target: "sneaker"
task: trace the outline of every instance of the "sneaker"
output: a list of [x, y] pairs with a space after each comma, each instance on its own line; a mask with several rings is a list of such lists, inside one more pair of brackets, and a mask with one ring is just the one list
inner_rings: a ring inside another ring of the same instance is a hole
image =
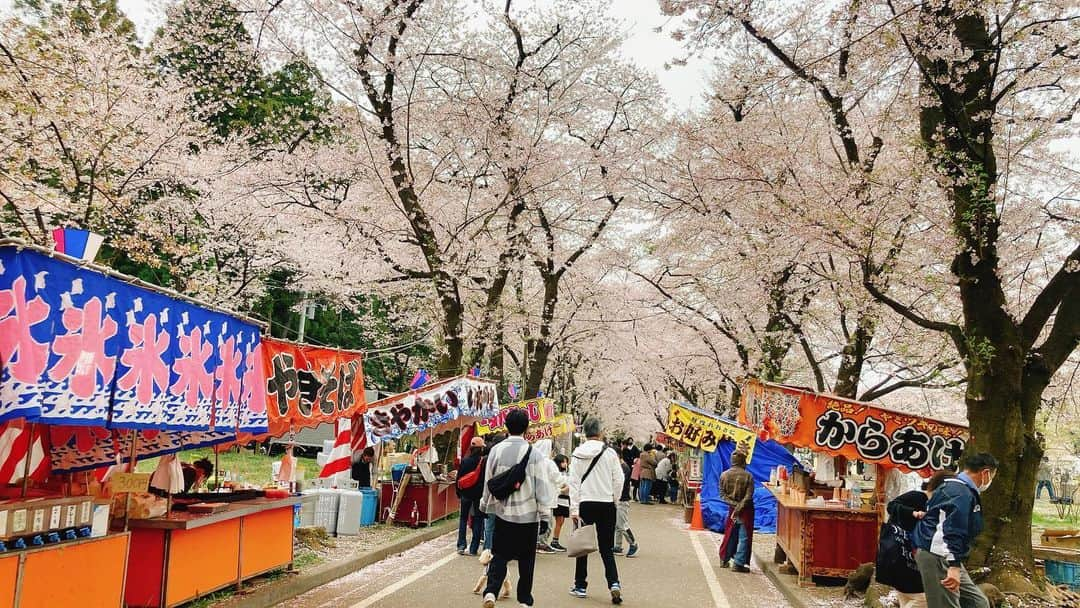
[[617, 555], [622, 555], [624, 550], [620, 547], [616, 547], [614, 548], [613, 548], [612, 552]]
[[576, 598], [583, 598], [581, 599], [587, 598], [587, 593], [585, 589], [576, 587], [572, 587], [570, 590], [570, 595]]
[[612, 604], [620, 605], [623, 601], [621, 591], [621, 587], [618, 582], [610, 586], [610, 591]]
[[730, 561], [726, 560], [725, 560], [721, 562], [720, 567], [722, 569], [729, 569], [731, 566]]
[[489, 593], [484, 596], [482, 607], [484, 608], [495, 608], [497, 599], [494, 594]]
[[638, 544], [631, 544], [628, 551], [626, 554], [626, 557], [629, 558], [635, 557], [638, 551]]
[[549, 546], [557, 552], [565, 552], [568, 550], [557, 541], [552, 541]]
[[493, 555], [490, 549], [486, 549], [481, 552], [478, 562], [482, 565], [487, 565], [493, 560]]
[[457, 554], [460, 556], [464, 556], [466, 554], [466, 550], [463, 548], [458, 548], [457, 550]]
[[736, 565], [732, 567], [732, 572], [739, 573], [751, 573], [750, 569], [746, 566]]
[[558, 552], [555, 549], [548, 545], [544, 544], [538, 544], [536, 549], [537, 553], [546, 554], [554, 554]]

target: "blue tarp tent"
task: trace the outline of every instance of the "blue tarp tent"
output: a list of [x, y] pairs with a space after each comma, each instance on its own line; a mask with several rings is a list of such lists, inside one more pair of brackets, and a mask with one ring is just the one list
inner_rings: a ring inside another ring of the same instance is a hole
[[[732, 441], [725, 441], [720, 443], [715, 451], [711, 453], [706, 452], [704, 457], [701, 499], [703, 522], [708, 529], [718, 532], [723, 532], [729, 506], [720, 498], [719, 485], [720, 476], [730, 465], [731, 456], [737, 445]], [[758, 483], [768, 482], [772, 471], [780, 464], [789, 469], [799, 461], [781, 445], [773, 440], [763, 441], [759, 439], [756, 443], [752, 459], [747, 468]], [[768, 490], [758, 485], [755, 490], [755, 530], [772, 534], [776, 530], [777, 514], [776, 499]]]

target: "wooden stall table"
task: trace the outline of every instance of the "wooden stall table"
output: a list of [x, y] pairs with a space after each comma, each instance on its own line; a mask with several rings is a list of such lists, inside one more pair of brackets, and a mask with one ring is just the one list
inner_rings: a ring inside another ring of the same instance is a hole
[[57, 606], [116, 608], [122, 605], [129, 538], [128, 533], [118, 533], [96, 538], [81, 539], [0, 554], [0, 608], [47, 608]]
[[164, 608], [178, 605], [231, 585], [239, 586], [245, 579], [290, 565], [293, 559], [294, 506], [300, 502], [300, 496], [281, 499], [256, 499], [231, 503], [225, 511], [206, 515], [175, 511], [166, 516], [143, 520], [130, 520], [131, 543], [125, 599], [126, 606]]
[[846, 578], [862, 564], [875, 562], [879, 530], [878, 510], [868, 507], [853, 509], [845, 507], [811, 506], [796, 502], [778, 487], [762, 484], [777, 498], [777, 542], [798, 572], [798, 583], [804, 586], [811, 586], [813, 576]]
[[[404, 494], [394, 515], [395, 523], [418, 527], [424, 525], [430, 525], [459, 511], [460, 505], [454, 481], [438, 481], [429, 483], [413, 478], [402, 490]], [[385, 513], [392, 507], [395, 483], [383, 480], [380, 484], [380, 513]]]

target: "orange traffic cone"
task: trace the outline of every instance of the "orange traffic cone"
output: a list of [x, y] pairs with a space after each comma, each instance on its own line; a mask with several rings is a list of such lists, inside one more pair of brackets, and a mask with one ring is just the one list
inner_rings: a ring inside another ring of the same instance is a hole
[[697, 531], [704, 531], [703, 518], [701, 509], [700, 494], [695, 495], [693, 515], [691, 521], [690, 530]]

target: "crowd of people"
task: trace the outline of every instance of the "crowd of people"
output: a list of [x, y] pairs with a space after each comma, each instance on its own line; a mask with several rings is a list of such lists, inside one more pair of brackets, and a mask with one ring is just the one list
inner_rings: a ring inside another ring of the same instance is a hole
[[[506, 434], [472, 440], [469, 453], [462, 459], [458, 472], [458, 494], [462, 504], [457, 545], [458, 554], [476, 556], [485, 568], [473, 591], [483, 596], [483, 607], [492, 608], [498, 598], [511, 595], [507, 564], [517, 562], [516, 598], [521, 606], [533, 606], [532, 586], [537, 555], [566, 553], [563, 530], [569, 520], [573, 530], [590, 525], [595, 527], [595, 550], [603, 563], [605, 588], [613, 604], [622, 604], [623, 598], [616, 556], [635, 557], [640, 549], [630, 524], [631, 503], [651, 504], [675, 501], [679, 489], [676, 454], [652, 443], [638, 449], [631, 438], [616, 442], [608, 442], [600, 419], [588, 418], [582, 427], [586, 440], [569, 455], [554, 453], [552, 440], [542, 440], [531, 445], [523, 438], [530, 422], [524, 411], [515, 410], [506, 415]], [[576, 558], [570, 594], [578, 598], [588, 597], [588, 552]]]

